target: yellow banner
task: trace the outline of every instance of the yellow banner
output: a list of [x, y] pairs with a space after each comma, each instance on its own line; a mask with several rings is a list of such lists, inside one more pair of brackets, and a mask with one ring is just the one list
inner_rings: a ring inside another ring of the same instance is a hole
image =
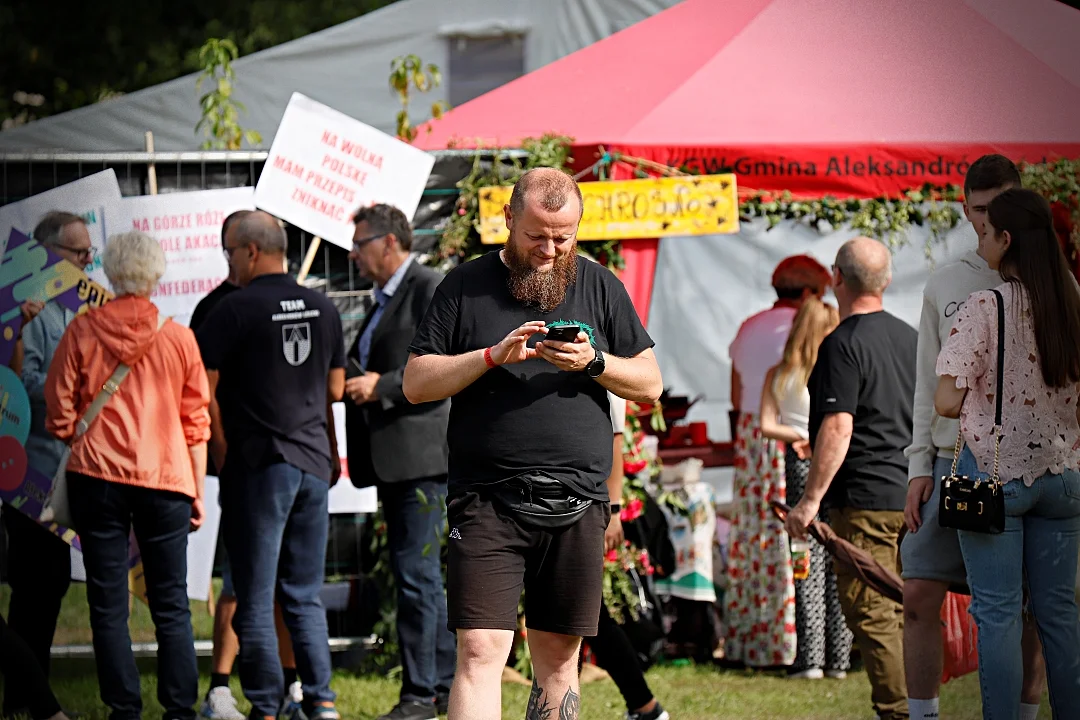
[[[740, 228], [735, 174], [685, 176], [605, 182], [580, 183], [584, 201], [584, 211], [577, 238], [582, 241], [664, 237], [669, 236], [737, 233]], [[484, 187], [479, 192], [480, 226], [481, 241], [486, 244], [504, 244], [508, 236], [504, 221], [503, 208], [510, 200], [512, 186]]]

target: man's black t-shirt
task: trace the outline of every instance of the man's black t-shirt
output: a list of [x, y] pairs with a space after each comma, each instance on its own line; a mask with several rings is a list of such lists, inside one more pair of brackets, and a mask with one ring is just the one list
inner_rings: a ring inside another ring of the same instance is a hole
[[189, 323], [189, 328], [196, 333], [206, 319], [224, 297], [240, 289], [238, 285], [225, 281], [220, 284], [199, 301], [192, 314]]
[[336, 308], [324, 294], [302, 287], [288, 274], [257, 276], [246, 289], [225, 296], [196, 333], [206, 368], [221, 373], [217, 393], [228, 449], [224, 474], [260, 469], [275, 462], [285, 462], [329, 481], [331, 460], [327, 429], [327, 381], [330, 368], [343, 368], [346, 362], [342, 326]]
[[[474, 486], [498, 483], [527, 472], [545, 472], [581, 495], [598, 500], [608, 499], [605, 483], [612, 464], [611, 426], [606, 390], [583, 372], [565, 372], [538, 358], [490, 370], [452, 399], [448, 432], [450, 489], [453, 493]], [[578, 324], [602, 352], [619, 357], [632, 357], [653, 346], [622, 283], [609, 270], [578, 256], [576, 282], [568, 288], [564, 302], [548, 314], [518, 302], [508, 290], [509, 272], [495, 251], [453, 269], [439, 286], [410, 348], [411, 353], [453, 356], [496, 345], [511, 331], [528, 321], [543, 320], [549, 325]], [[538, 335], [528, 341], [531, 348], [542, 336]]]
[[[209, 293], [196, 305], [189, 322], [189, 327], [193, 332], [197, 332], [207, 318], [224, 297], [240, 289], [238, 285], [225, 281], [220, 284]], [[212, 458], [207, 458], [207, 475], [218, 476], [219, 472], [213, 462]]]
[[866, 510], [903, 511], [906, 501], [908, 464], [902, 450], [911, 443], [918, 332], [901, 320], [883, 311], [849, 316], [823, 341], [809, 383], [811, 403], [810, 440], [814, 444], [825, 415], [832, 413], [850, 413], [853, 417], [853, 431], [848, 453], [826, 496], [825, 504], [831, 507], [847, 507]]

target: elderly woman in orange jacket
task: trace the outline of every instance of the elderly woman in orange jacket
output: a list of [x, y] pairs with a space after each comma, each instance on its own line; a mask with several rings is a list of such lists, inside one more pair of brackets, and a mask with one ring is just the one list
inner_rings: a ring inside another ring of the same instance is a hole
[[[111, 720], [139, 719], [142, 709], [140, 685], [128, 631], [129, 536], [133, 528], [143, 563], [147, 596], [158, 639], [158, 697], [167, 720], [195, 718], [198, 678], [186, 586], [188, 533], [203, 521], [202, 492], [210, 431], [208, 382], [194, 335], [189, 329], [164, 319], [149, 298], [165, 271], [165, 256], [157, 241], [142, 233], [132, 232], [111, 237], [101, 262], [117, 298], [74, 319], [58, 346], [46, 380], [47, 430], [71, 445], [66, 475], [73, 519], [81, 540], [87, 577], [87, 592], [101, 698], [111, 710]], [[76, 434], [77, 425], [95, 398], [121, 363], [131, 368], [84, 433]]]

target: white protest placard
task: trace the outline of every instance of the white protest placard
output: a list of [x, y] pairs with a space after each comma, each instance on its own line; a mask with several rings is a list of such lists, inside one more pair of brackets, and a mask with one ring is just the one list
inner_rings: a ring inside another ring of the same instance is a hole
[[0, 207], [0, 247], [5, 246], [13, 228], [27, 235], [31, 235], [35, 227], [45, 214], [53, 210], [69, 212], [84, 217], [96, 255], [93, 266], [87, 273], [94, 282], [107, 286], [107, 282], [100, 268], [100, 255], [104, 248], [108, 233], [116, 231], [106, 225], [106, 208], [122, 199], [114, 170], [108, 169], [13, 203]]
[[339, 455], [342, 467], [342, 476], [330, 491], [328, 498], [329, 514], [372, 513], [377, 512], [377, 492], [375, 487], [358, 488], [354, 486], [348, 476], [345, 412], [344, 403], [338, 402], [332, 405]]
[[294, 93], [284, 113], [255, 191], [255, 204], [263, 210], [345, 249], [350, 249], [353, 235], [352, 214], [361, 206], [379, 203], [394, 205], [411, 219], [414, 215], [434, 163], [433, 156], [299, 93]]
[[110, 234], [137, 230], [147, 233], [159, 242], [166, 254], [166, 271], [151, 299], [161, 311], [186, 326], [198, 301], [222, 282], [228, 276], [228, 264], [222, 249], [221, 230], [224, 219], [235, 210], [254, 210], [253, 189], [249, 187], [173, 193], [125, 198], [110, 206], [107, 211]]
[[202, 524], [198, 530], [188, 535], [187, 560], [187, 591], [189, 599], [206, 600], [209, 596], [220, 525], [221, 511], [219, 500], [219, 478], [209, 475], [205, 477], [203, 499], [204, 515]]

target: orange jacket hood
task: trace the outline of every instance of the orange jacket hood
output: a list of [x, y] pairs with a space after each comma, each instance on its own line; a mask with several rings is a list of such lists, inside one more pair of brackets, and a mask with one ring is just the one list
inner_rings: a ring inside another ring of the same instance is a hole
[[125, 364], [130, 365], [142, 355], [156, 335], [159, 318], [159, 312], [156, 306], [146, 298], [128, 295], [116, 298], [102, 306], [88, 312], [87, 321], [95, 337], [108, 352]]

